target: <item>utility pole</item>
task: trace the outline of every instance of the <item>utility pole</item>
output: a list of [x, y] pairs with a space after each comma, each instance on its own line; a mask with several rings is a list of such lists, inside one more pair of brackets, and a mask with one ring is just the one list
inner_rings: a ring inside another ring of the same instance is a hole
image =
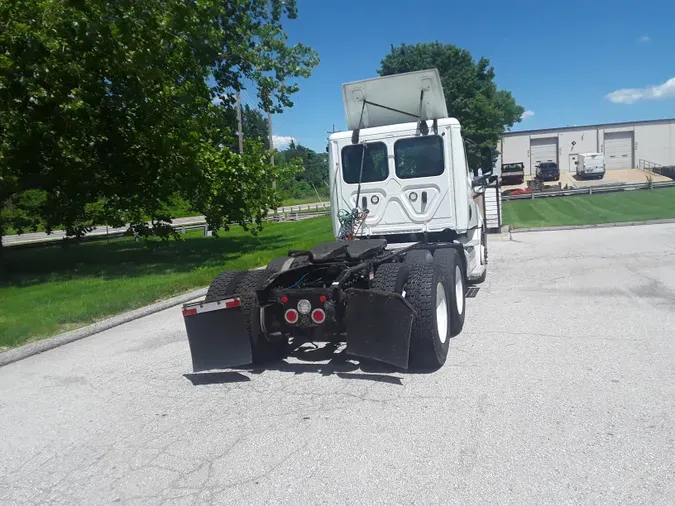
[[240, 92], [237, 92], [236, 97], [237, 105], [238, 127], [239, 151], [240, 154], [243, 153], [243, 136], [242, 115], [241, 100], [240, 96]]

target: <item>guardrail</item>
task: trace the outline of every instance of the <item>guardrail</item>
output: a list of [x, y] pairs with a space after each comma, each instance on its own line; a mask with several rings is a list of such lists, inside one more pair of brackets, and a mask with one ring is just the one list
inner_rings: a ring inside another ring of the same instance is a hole
[[601, 193], [610, 193], [626, 191], [643, 190], [649, 190], [659, 188], [675, 187], [675, 181], [665, 181], [663, 182], [652, 182], [632, 184], [594, 186], [584, 188], [572, 188], [550, 191], [536, 191], [515, 195], [506, 195], [502, 196], [502, 201], [523, 200], [542, 198], [559, 197], [577, 195], [589, 195]]

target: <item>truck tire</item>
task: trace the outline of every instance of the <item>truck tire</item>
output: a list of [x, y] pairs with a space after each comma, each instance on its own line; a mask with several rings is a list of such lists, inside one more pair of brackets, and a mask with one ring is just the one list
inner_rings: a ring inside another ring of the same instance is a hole
[[413, 323], [410, 347], [409, 363], [413, 367], [435, 370], [441, 367], [446, 361], [449, 346], [450, 334], [447, 305], [450, 299], [450, 294], [444, 274], [440, 266], [434, 263], [421, 263], [411, 266], [406, 292], [406, 299], [415, 309], [418, 314]]
[[238, 284], [236, 291], [240, 295], [241, 301], [241, 310], [249, 336], [252, 352], [252, 359], [254, 364], [259, 364], [267, 362], [277, 361], [282, 359], [287, 343], [287, 339], [283, 338], [273, 342], [268, 339], [261, 330], [260, 319], [260, 309], [255, 292], [270, 274], [265, 269], [248, 271], [241, 279]]
[[402, 263], [386, 263], [381, 265], [377, 268], [372, 285], [373, 289], [386, 292], [393, 293], [403, 294], [405, 289], [409, 274], [409, 266]]
[[435, 251], [434, 256], [434, 262], [440, 266], [446, 279], [449, 293], [448, 315], [450, 327], [450, 337], [454, 337], [459, 334], [462, 330], [465, 318], [465, 312], [466, 274], [464, 265], [457, 250], [453, 248], [443, 248]]
[[226, 271], [217, 276], [212, 282], [207, 291], [205, 298], [205, 302], [213, 302], [234, 294], [237, 286], [242, 277], [246, 274], [246, 271]]
[[433, 257], [430, 251], [426, 250], [412, 250], [406, 253], [404, 261], [410, 265], [421, 263], [429, 263], [433, 262]]

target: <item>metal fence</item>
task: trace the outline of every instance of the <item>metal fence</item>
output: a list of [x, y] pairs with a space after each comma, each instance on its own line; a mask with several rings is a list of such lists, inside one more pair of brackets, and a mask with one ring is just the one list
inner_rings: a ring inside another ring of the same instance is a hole
[[502, 199], [506, 201], [524, 200], [542, 198], [560, 197], [576, 195], [589, 195], [603, 193], [609, 193], [640, 190], [648, 190], [662, 188], [675, 187], [675, 181], [653, 182], [631, 184], [590, 186], [586, 188], [572, 188], [549, 191], [531, 191], [533, 192], [514, 195], [504, 195]]

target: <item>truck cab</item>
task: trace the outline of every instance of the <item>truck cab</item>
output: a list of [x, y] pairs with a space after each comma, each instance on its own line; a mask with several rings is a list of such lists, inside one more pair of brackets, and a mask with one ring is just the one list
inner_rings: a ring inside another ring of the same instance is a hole
[[[440, 232], [450, 229], [460, 234], [481, 226], [481, 215], [472, 198], [472, 176], [467, 163], [466, 153], [459, 123], [455, 118], [444, 118], [437, 121], [437, 132], [419, 135], [417, 122], [361, 130], [361, 141], [354, 145], [349, 132], [333, 134], [330, 139], [329, 160], [331, 171], [331, 207], [347, 210], [357, 207], [368, 212], [358, 236], [375, 236]], [[333, 214], [333, 233], [337, 234], [340, 225], [338, 214]]]
[[[363, 220], [355, 235], [359, 237], [386, 237], [389, 243], [417, 240], [420, 236], [455, 237], [482, 230], [484, 223], [482, 211], [475, 198], [481, 189], [468, 165], [466, 146], [459, 121], [448, 116], [440, 79], [436, 70], [390, 76], [398, 82], [395, 87], [384, 77], [343, 85], [343, 98], [350, 130], [331, 134], [328, 147], [331, 208], [341, 212], [333, 212], [333, 232], [338, 237], [344, 214], [356, 208], [363, 212]], [[410, 121], [417, 115], [417, 121]]]

